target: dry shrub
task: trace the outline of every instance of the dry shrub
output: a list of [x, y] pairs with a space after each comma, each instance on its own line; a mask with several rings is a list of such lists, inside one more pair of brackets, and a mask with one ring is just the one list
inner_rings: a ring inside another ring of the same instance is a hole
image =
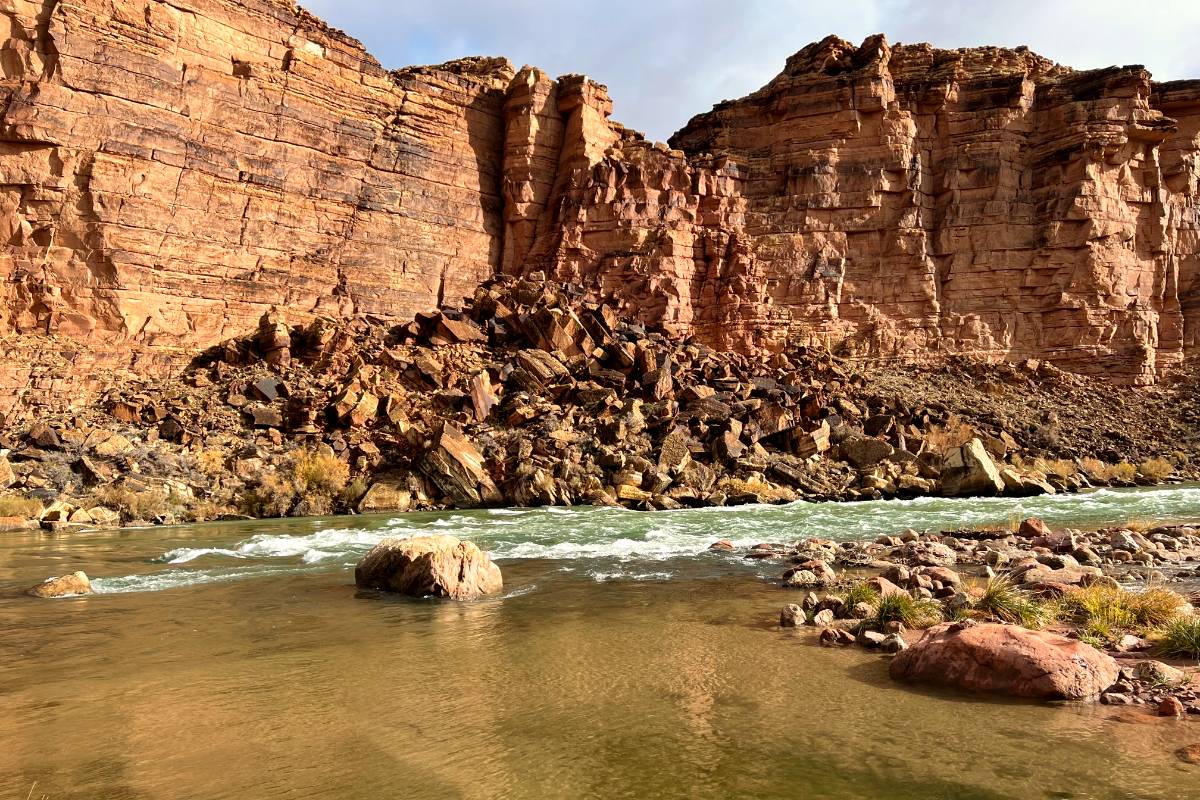
[[225, 465], [227, 456], [226, 452], [220, 448], [213, 447], [202, 449], [194, 455], [198, 470], [207, 477], [216, 477], [225, 473], [226, 469]]
[[298, 451], [291, 459], [291, 471], [293, 482], [298, 493], [303, 497], [315, 495], [328, 498], [334, 496], [345, 487], [349, 477], [349, 466], [331, 453], [313, 449]]
[[299, 514], [320, 515], [329, 513], [335, 497], [345, 490], [349, 476], [349, 466], [330, 452], [317, 449], [305, 449], [294, 453], [280, 471], [266, 474], [255, 489], [243, 494], [240, 505], [244, 513], [259, 517], [275, 517], [284, 516], [294, 511]]
[[1115, 464], [1107, 464], [1095, 458], [1084, 458], [1080, 463], [1085, 474], [1091, 479], [1097, 481], [1106, 481], [1129, 482], [1136, 478], [1138, 470], [1134, 465], [1126, 461]]
[[20, 517], [26, 519], [34, 518], [40, 515], [43, 509], [43, 505], [38, 499], [11, 493], [0, 494], [0, 517]]
[[210, 499], [201, 499], [192, 503], [187, 512], [187, 519], [192, 522], [203, 522], [215, 520], [230, 511], [228, 507]]
[[291, 481], [278, 473], [269, 473], [263, 476], [256, 488], [247, 492], [241, 497], [240, 504], [243, 512], [253, 517], [280, 517], [289, 514], [296, 501], [296, 490]]
[[1127, 461], [1123, 461], [1115, 465], [1112, 465], [1109, 470], [1109, 479], [1127, 482], [1133, 481], [1136, 477], [1137, 471], [1136, 467]]
[[150, 521], [178, 510], [179, 500], [164, 488], [154, 488], [137, 491], [126, 486], [113, 484], [102, 488], [96, 496], [99, 504], [119, 511], [124, 521], [141, 520]]
[[977, 435], [973, 427], [957, 416], [951, 416], [944, 425], [934, 425], [929, 428], [925, 436], [926, 449], [936, 452], [941, 452], [964, 445]]
[[1174, 472], [1174, 468], [1170, 461], [1162, 458], [1152, 458], [1141, 462], [1138, 466], [1138, 472], [1145, 477], [1152, 480], [1162, 480], [1168, 477]]
[[1037, 471], [1047, 475], [1055, 475], [1062, 478], [1069, 478], [1078, 473], [1079, 469], [1073, 460], [1065, 459], [1045, 459], [1039, 458], [1034, 461], [1033, 468]]

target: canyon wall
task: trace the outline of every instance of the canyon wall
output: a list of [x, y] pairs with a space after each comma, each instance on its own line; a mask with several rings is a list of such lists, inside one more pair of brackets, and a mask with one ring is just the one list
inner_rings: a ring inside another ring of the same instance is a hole
[[397, 319], [463, 298], [491, 273], [543, 271], [619, 301], [630, 315], [723, 348], [755, 352], [811, 341], [863, 357], [923, 359], [960, 351], [1000, 358], [1037, 357], [1130, 382], [1148, 382], [1196, 349], [1200, 322], [1200, 161], [1200, 82], [1155, 83], [1137, 66], [1078, 73], [1020, 49], [935, 50], [925, 45], [891, 47], [880, 35], [856, 46], [832, 37], [799, 51], [764, 89], [696, 117], [665, 146], [615, 124], [606, 88], [579, 75], [560, 78], [486, 57], [387, 72], [357, 42], [282, 0], [74, 0], [0, 0], [0, 405], [58, 396], [81, 400], [122, 369], [150, 375], [177, 369], [199, 350], [252, 329], [268, 309], [297, 322], [313, 315], [365, 314]]
[[495, 271], [501, 249], [500, 152], [503, 146], [505, 93], [514, 71], [504, 59], [466, 59], [436, 68], [386, 72], [353, 40], [282, 0], [156, 2], [0, 0], [3, 118], [0, 127], [0, 337], [6, 334], [0, 391], [60, 390], [116, 367], [149, 373], [173, 369], [204, 347], [255, 328], [260, 315], [275, 306], [291, 316], [369, 314], [404, 317], [466, 294]]
[[802, 49], [764, 89], [696, 117], [670, 140], [673, 150], [623, 138], [585, 174], [557, 181], [565, 187], [526, 264], [628, 299], [639, 313], [727, 349], [778, 348], [786, 342], [818, 342], [860, 357], [928, 358], [931, 354], [961, 352], [1007, 358], [1048, 358], [1067, 368], [1147, 383], [1194, 349], [1197, 336], [1197, 194], [1200, 81], [1156, 86], [1139, 66], [1077, 73], [1022, 49], [935, 50], [927, 45], [890, 47], [881, 35], [856, 46], [832, 37]]

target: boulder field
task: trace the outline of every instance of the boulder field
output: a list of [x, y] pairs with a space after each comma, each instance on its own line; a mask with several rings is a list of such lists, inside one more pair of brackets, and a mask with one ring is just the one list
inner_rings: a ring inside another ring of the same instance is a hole
[[3, 5], [0, 88], [0, 412], [17, 405], [81, 406], [128, 375], [172, 376], [200, 350], [252, 332], [263, 313], [286, 309], [293, 324], [365, 314], [392, 323], [462, 300], [489, 277], [540, 272], [617, 303], [621, 315], [721, 350], [753, 355], [818, 343], [857, 359], [934, 362], [956, 352], [1012, 361], [1034, 358], [1127, 383], [1153, 383], [1195, 350], [1198, 324], [1197, 181], [1200, 81], [1157, 82], [1139, 65], [1078, 72], [1022, 48], [936, 49], [927, 44], [894, 45], [878, 34], [856, 44], [831, 36], [802, 48], [758, 91], [695, 116], [664, 145], [614, 122], [607, 87], [581, 75], [558, 76], [489, 56], [388, 71], [356, 41], [285, 0], [80, 0], [71, 3], [13, 0]]
[[1104, 485], [1128, 486], [1200, 476], [1200, 392], [1190, 377], [1123, 394], [1105, 380], [1077, 375], [1038, 361], [992, 364], [964, 358], [931, 367], [871, 368], [818, 347], [798, 346], [754, 356], [722, 350], [627, 319], [612, 302], [595, 302], [579, 287], [533, 275], [489, 280], [463, 305], [417, 315], [400, 326], [369, 316], [289, 325], [281, 315], [265, 314], [254, 332], [207, 349], [173, 378], [129, 378], [84, 408], [60, 414], [27, 406], [11, 412], [0, 434], [0, 525], [59, 529], [147, 522], [511, 505], [617, 504], [636, 509], [901, 497], [1046, 494]]

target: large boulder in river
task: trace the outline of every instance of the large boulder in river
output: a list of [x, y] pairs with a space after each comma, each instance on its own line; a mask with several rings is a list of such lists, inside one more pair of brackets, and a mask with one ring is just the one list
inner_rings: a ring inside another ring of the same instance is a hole
[[1082, 642], [1043, 631], [1034, 631], [1011, 625], [980, 624], [967, 621], [941, 624], [929, 629], [921, 640], [897, 656], [890, 665], [890, 675], [897, 680], [936, 684], [974, 691], [1048, 700], [1093, 700], [1118, 679], [1119, 667], [1113, 658]]
[[502, 590], [503, 582], [500, 569], [475, 545], [448, 535], [385, 539], [374, 547], [356, 566], [355, 579], [357, 587], [395, 592], [416, 597], [434, 596], [465, 600]]
[[67, 575], [48, 579], [42, 583], [29, 589], [27, 593], [35, 597], [50, 598], [90, 594], [94, 593], [88, 577], [82, 570]]
[[1005, 484], [994, 462], [979, 438], [974, 438], [962, 446], [951, 449], [944, 455], [941, 476], [943, 494], [949, 496], [972, 495], [989, 495], [1004, 492]]

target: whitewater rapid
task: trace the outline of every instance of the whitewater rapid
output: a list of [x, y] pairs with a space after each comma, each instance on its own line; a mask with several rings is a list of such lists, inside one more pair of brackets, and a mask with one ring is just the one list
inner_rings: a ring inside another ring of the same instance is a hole
[[543, 559], [565, 561], [565, 569], [579, 569], [599, 582], [617, 579], [656, 580], [671, 577], [663, 562], [704, 553], [714, 540], [727, 539], [740, 546], [817, 537], [859, 541], [906, 530], [946, 530], [1008, 524], [1028, 516], [1038, 516], [1054, 527], [1096, 527], [1137, 519], [1188, 521], [1200, 519], [1200, 486], [1182, 486], [1139, 490], [1099, 490], [1076, 494], [1023, 498], [917, 499], [844, 503], [794, 503], [783, 506], [744, 506], [643, 513], [617, 508], [564, 508], [500, 509], [395, 515], [391, 517], [341, 517], [316, 522], [318, 530], [298, 533], [282, 520], [276, 530], [229, 543], [203, 542], [167, 550], [154, 560], [164, 568], [139, 575], [95, 578], [93, 585], [98, 592], [151, 591], [210, 582], [247, 579], [286, 572], [348, 568], [373, 546], [385, 538], [447, 533], [475, 542], [497, 560]]

